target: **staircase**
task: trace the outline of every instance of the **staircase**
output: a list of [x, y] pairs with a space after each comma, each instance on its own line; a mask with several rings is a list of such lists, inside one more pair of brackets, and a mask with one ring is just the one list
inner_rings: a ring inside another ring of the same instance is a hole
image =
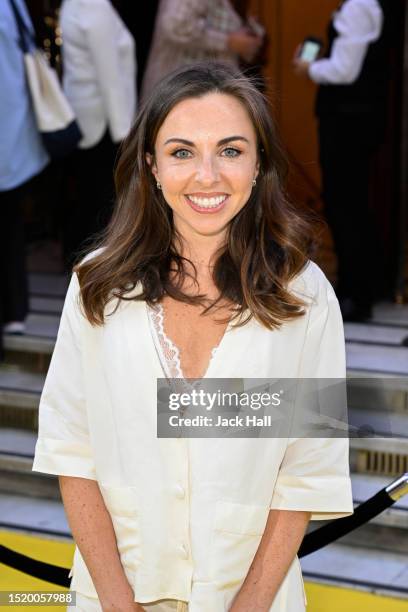
[[60, 496], [57, 478], [31, 471], [38, 426], [38, 404], [57, 334], [60, 316], [69, 279], [58, 273], [43, 274], [29, 273], [30, 301], [30, 313], [26, 320], [26, 333], [20, 336], [4, 334], [4, 346], [6, 353], [6, 360], [0, 367], [0, 528], [7, 528], [30, 532], [49, 533], [66, 538], [71, 538]]
[[[44, 535], [68, 541], [72, 538], [60, 497], [57, 478], [31, 471], [38, 421], [38, 403], [55, 341], [68, 280], [64, 275], [57, 273], [40, 273], [30, 272], [30, 312], [27, 322], [27, 333], [22, 336], [5, 335], [6, 362], [0, 366], [0, 529]], [[383, 303], [376, 306], [372, 320], [366, 324], [346, 324], [348, 377], [352, 380], [349, 407], [354, 423], [373, 426], [377, 436], [350, 439], [353, 495], [356, 506], [367, 499], [403, 472], [408, 470], [408, 306]], [[408, 498], [404, 498], [377, 518], [339, 541], [302, 559], [301, 563], [306, 581], [339, 585], [354, 589], [408, 599]], [[310, 530], [316, 529], [322, 522], [310, 524]]]
[[[350, 380], [348, 398], [350, 420], [354, 425], [362, 427], [369, 425], [374, 429], [376, 436], [350, 438], [350, 459], [354, 505], [358, 505], [392, 482], [396, 476], [408, 471], [408, 306], [383, 303], [376, 306], [372, 320], [364, 324], [345, 323], [347, 361], [347, 376]], [[405, 497], [371, 521], [338, 541], [302, 559], [301, 563], [305, 580], [339, 585], [391, 597], [408, 598], [408, 497]], [[317, 524], [310, 524], [309, 532], [316, 528]]]

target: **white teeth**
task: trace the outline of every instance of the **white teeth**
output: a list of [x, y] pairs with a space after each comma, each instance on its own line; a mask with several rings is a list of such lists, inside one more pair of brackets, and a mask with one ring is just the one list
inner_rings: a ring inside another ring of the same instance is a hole
[[218, 206], [228, 197], [225, 195], [209, 198], [205, 198], [193, 196], [189, 195], [188, 197], [192, 202], [201, 207], [206, 208], [212, 208]]

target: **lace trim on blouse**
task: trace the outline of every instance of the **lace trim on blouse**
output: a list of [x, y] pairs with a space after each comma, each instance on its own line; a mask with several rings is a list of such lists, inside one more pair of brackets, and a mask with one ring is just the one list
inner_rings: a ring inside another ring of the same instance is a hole
[[[180, 350], [165, 333], [164, 328], [164, 312], [163, 305], [159, 303], [152, 306], [148, 305], [149, 319], [154, 343], [164, 373], [166, 377], [171, 379], [176, 378], [185, 378], [181, 369]], [[219, 345], [212, 349], [207, 371], [215, 355]], [[191, 384], [185, 381], [185, 385], [190, 388], [197, 385], [201, 380], [197, 378], [195, 383]]]

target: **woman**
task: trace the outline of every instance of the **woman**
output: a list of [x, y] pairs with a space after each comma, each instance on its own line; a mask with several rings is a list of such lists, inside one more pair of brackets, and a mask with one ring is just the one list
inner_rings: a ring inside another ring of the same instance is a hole
[[40, 425], [33, 470], [59, 475], [63, 501], [76, 544], [71, 588], [77, 591], [77, 610], [134, 610], [208, 612], [256, 610], [298, 612], [304, 609], [305, 599], [297, 551], [309, 519], [328, 519], [353, 513], [348, 461], [348, 441], [343, 439], [261, 438], [164, 438], [157, 435], [157, 378], [219, 379], [345, 377], [344, 337], [338, 303], [326, 276], [308, 258], [311, 225], [283, 198], [282, 181], [285, 167], [265, 98], [248, 79], [239, 76], [233, 67], [214, 62], [181, 69], [162, 81], [139, 115], [122, 149], [116, 173], [117, 205], [108, 227], [94, 249], [75, 267], [67, 295], [57, 341], [40, 404]]
[[72, 171], [76, 184], [76, 193], [70, 204], [64, 231], [64, 257], [69, 268], [75, 255], [86, 239], [104, 227], [110, 218], [114, 198], [113, 167], [119, 143], [127, 136], [134, 119], [136, 103], [136, 77], [135, 42], [110, 0], [64, 0], [61, 9], [60, 23], [63, 37], [63, 79], [65, 92], [75, 112], [83, 137], [79, 144], [79, 148], [72, 161]]

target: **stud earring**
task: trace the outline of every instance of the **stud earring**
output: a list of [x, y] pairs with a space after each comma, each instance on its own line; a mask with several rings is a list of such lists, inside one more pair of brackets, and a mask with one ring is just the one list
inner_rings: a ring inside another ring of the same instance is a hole
[[255, 177], [252, 182], [252, 185], [255, 186], [257, 182]]
[[162, 188], [161, 184], [158, 180], [156, 184], [157, 188], [157, 189], [161, 190]]

